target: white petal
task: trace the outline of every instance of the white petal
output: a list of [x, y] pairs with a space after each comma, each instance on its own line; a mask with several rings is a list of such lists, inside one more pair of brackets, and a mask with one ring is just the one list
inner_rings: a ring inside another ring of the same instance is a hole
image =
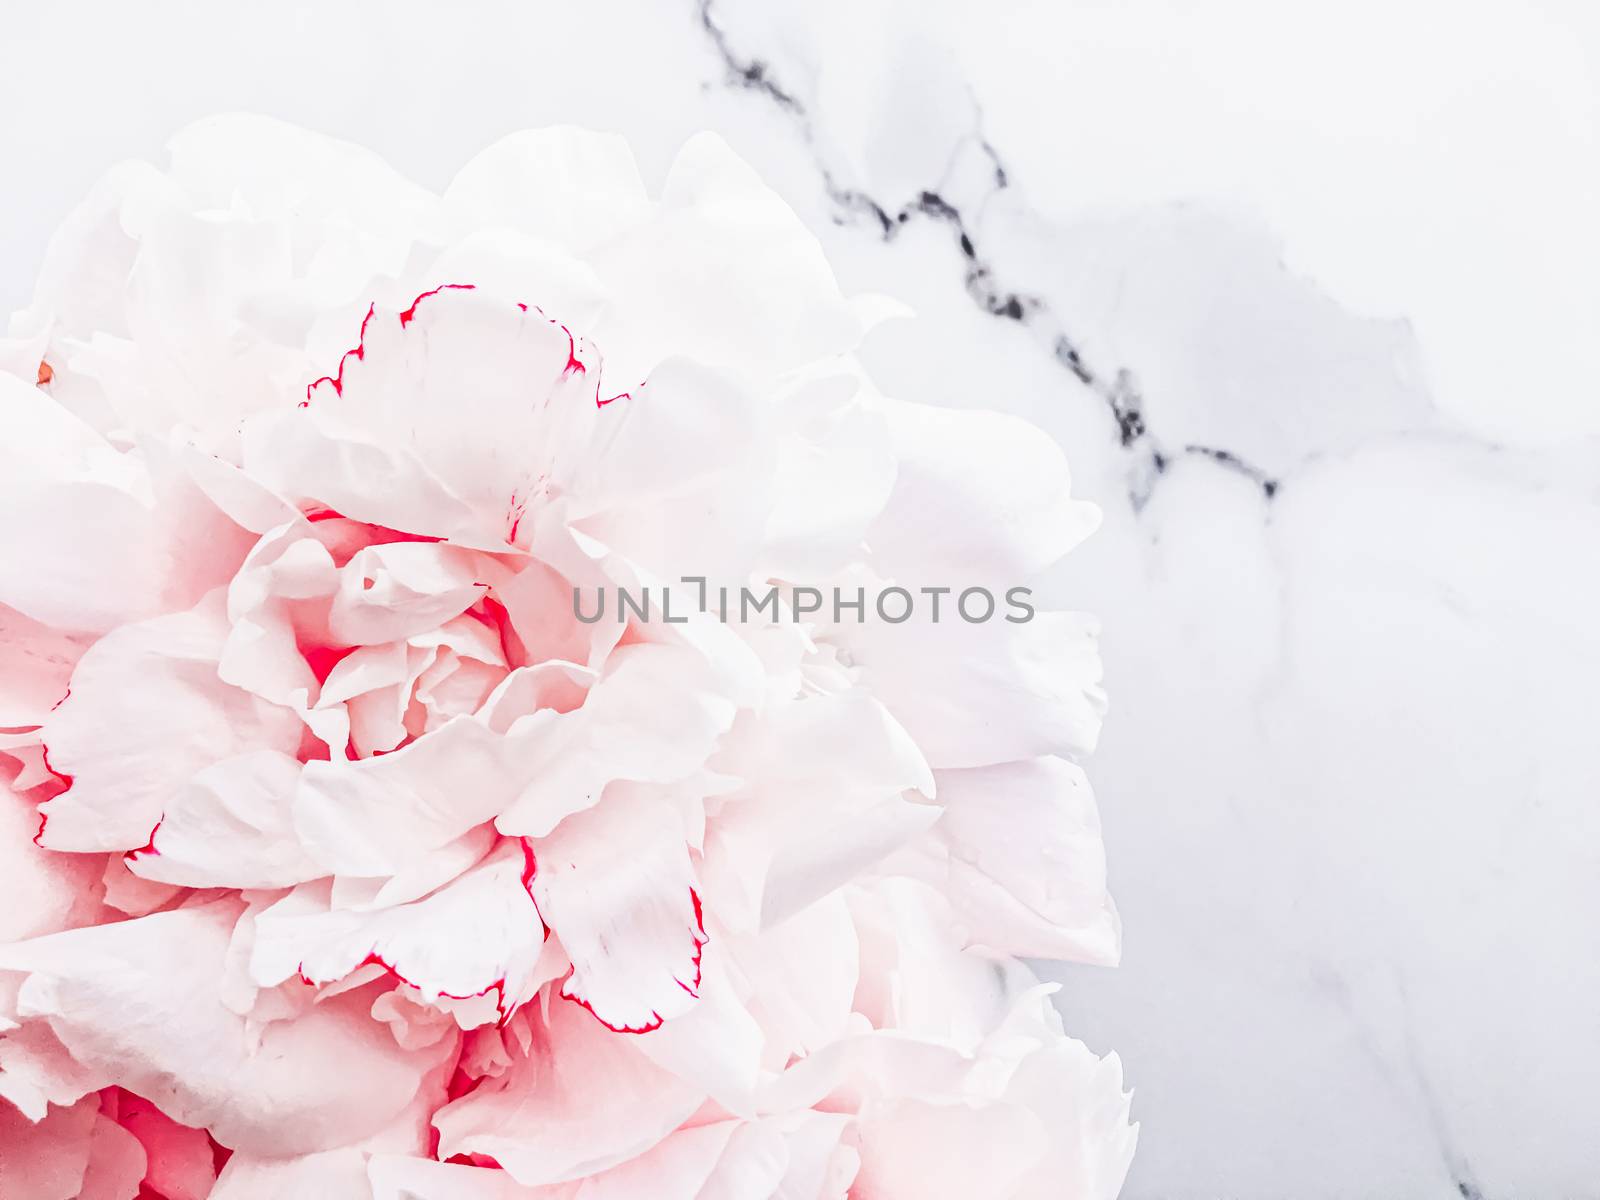
[[653, 220], [590, 256], [614, 302], [594, 334], [622, 379], [641, 379], [669, 354], [682, 354], [763, 382], [808, 363], [847, 351], [860, 338], [860, 322], [840, 292], [818, 242], [791, 210], [716, 135], [703, 133], [688, 141], [674, 162]]
[[860, 681], [905, 726], [935, 768], [979, 766], [1049, 754], [1091, 751], [1097, 739], [1104, 707], [1096, 623], [1082, 614], [1039, 612], [1030, 621], [1013, 624], [1001, 618], [970, 624], [943, 610], [937, 623], [923, 607], [906, 623], [893, 624], [877, 619], [834, 627], [833, 638], [847, 647], [860, 671]]
[[884, 416], [858, 399], [860, 387], [856, 378], [843, 374], [808, 382], [785, 398], [779, 413], [789, 427], [781, 441], [771, 493], [773, 508], [767, 519], [761, 575], [774, 578], [799, 579], [822, 577], [838, 569], [858, 551], [891, 492], [897, 469]]
[[999, 953], [1115, 965], [1120, 953], [1120, 923], [1105, 886], [1105, 856], [1094, 799], [1081, 769], [1060, 759], [1047, 758], [939, 774], [939, 799], [945, 811], [934, 833], [948, 853], [947, 895], [967, 925], [967, 941]]
[[[627, 142], [619, 136], [562, 126], [512, 133], [479, 153], [460, 171], [445, 193], [444, 204], [451, 217], [474, 224], [518, 229], [578, 252], [610, 239], [646, 218], [650, 204]], [[542, 302], [540, 296], [518, 298]]]
[[953, 410], [886, 400], [881, 403], [892, 434], [897, 473], [887, 506], [866, 534], [880, 572], [901, 582], [957, 587], [989, 582], [1004, 586], [1025, 584], [1095, 530], [1101, 517], [1095, 505], [1072, 499], [1067, 460], [1057, 444], [1041, 429], [1009, 414], [983, 410]]

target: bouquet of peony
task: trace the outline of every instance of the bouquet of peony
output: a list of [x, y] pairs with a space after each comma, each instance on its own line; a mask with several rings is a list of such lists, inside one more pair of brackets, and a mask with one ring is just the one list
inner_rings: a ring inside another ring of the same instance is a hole
[[653, 200], [619, 139], [562, 128], [513, 135], [471, 160], [441, 197], [409, 184], [368, 153], [261, 119], [202, 122], [173, 141], [169, 170], [128, 163], [106, 177], [51, 244], [35, 301], [0, 343], [0, 1190], [6, 1200], [928, 1200], [1114, 1196], [1133, 1152], [1119, 1065], [1068, 1038], [1026, 955], [1110, 963], [1119, 951], [1092, 797], [1074, 758], [1093, 745], [1102, 707], [1092, 623], [1035, 605], [1027, 584], [1094, 527], [1050, 438], [1014, 417], [925, 407], [879, 394], [852, 353], [886, 304], [843, 297], [815, 239], [716, 137], [691, 140]]

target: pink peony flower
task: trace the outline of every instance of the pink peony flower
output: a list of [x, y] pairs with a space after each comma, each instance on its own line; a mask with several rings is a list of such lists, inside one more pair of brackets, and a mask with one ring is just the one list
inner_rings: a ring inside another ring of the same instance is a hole
[[[439, 198], [406, 183], [365, 152], [261, 120], [203, 122], [174, 140], [170, 171], [130, 163], [112, 172], [52, 243], [37, 298], [0, 350], [0, 1194], [33, 1200], [343, 1200], [841, 1200], [1114, 1196], [1133, 1150], [1119, 1066], [1066, 1037], [1048, 995], [1018, 955], [1114, 962], [1119, 945], [1090, 790], [1072, 758], [1093, 746], [1102, 705], [1091, 622], [1070, 613], [970, 619], [955, 593], [1022, 586], [1094, 527], [1051, 440], [996, 413], [937, 410], [880, 396], [851, 355], [875, 307], [842, 297], [815, 240], [715, 137], [689, 142], [653, 202], [620, 140], [566, 129], [517, 134], [484, 151]], [[588, 620], [581, 605], [621, 591], [658, 609]], [[725, 616], [718, 598], [778, 588], [757, 617]], [[906, 620], [877, 606], [897, 587], [919, 602]]]

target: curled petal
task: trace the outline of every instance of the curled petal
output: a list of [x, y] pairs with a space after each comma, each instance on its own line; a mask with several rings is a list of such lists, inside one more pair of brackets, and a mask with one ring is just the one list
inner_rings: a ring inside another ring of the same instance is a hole
[[527, 869], [521, 847], [511, 843], [422, 900], [365, 912], [329, 909], [301, 913], [302, 903], [285, 901], [257, 917], [252, 972], [261, 986], [273, 986], [295, 974], [314, 985], [343, 979], [367, 963], [377, 963], [431, 1000], [447, 997], [463, 999], [493, 992], [503, 1013], [522, 998], [543, 945], [546, 931], [523, 879]]

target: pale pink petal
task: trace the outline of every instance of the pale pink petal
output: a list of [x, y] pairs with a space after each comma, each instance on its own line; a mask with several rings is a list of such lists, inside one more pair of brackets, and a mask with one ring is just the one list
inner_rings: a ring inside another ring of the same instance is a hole
[[242, 754], [202, 769], [172, 792], [161, 819], [145, 846], [127, 855], [130, 869], [145, 879], [191, 887], [217, 887], [246, 889], [286, 887], [324, 874], [294, 837], [292, 807], [302, 768], [295, 758], [280, 751], [262, 750]]
[[[0, 1100], [7, 1101], [31, 1120], [41, 1120], [52, 1106], [71, 1106], [88, 1095], [111, 1085], [111, 1076], [103, 1069], [85, 1067], [74, 1059], [50, 1027], [42, 1022], [28, 1022], [7, 1032], [0, 1039]], [[15, 979], [5, 982], [4, 990], [16, 992]], [[0, 1029], [6, 1029], [10, 1020], [0, 1020]]]
[[76, 1200], [135, 1200], [146, 1172], [147, 1162], [144, 1149], [135, 1137], [102, 1113], [97, 1116], [90, 1140], [90, 1153], [81, 1188]]
[[327, 872], [357, 876], [393, 875], [417, 865], [430, 854], [505, 810], [530, 776], [523, 762], [532, 744], [557, 714], [548, 709], [509, 737], [472, 718], [458, 718], [392, 753], [355, 762], [310, 762], [305, 766], [295, 804], [295, 828], [304, 845]]
[[729, 952], [752, 983], [748, 1007], [762, 1028], [768, 1068], [781, 1068], [794, 1056], [803, 1057], [844, 1036], [848, 1031], [858, 979], [860, 951], [854, 921], [843, 895], [836, 894], [817, 902], [757, 936], [736, 936]]
[[328, 639], [319, 621], [302, 631], [298, 621], [309, 607], [320, 608], [337, 586], [337, 569], [328, 548], [313, 536], [304, 522], [297, 520], [268, 532], [257, 543], [228, 587], [226, 612], [230, 625], [219, 659], [218, 676], [226, 683], [291, 710], [304, 710], [316, 688], [317, 673], [303, 651], [302, 641], [312, 646], [325, 645]]
[[449, 504], [425, 514], [386, 476], [356, 475], [346, 467], [324, 472], [318, 461], [266, 451], [254, 457], [246, 440], [246, 463], [287, 496], [317, 501], [347, 516], [423, 535], [465, 537], [477, 545], [505, 544], [523, 511], [542, 503], [563, 450], [587, 435], [600, 415], [598, 363], [591, 372], [569, 332], [537, 311], [447, 282], [420, 297], [404, 312], [374, 311], [363, 324], [359, 349], [344, 358], [337, 373], [317, 383], [308, 394], [309, 408], [296, 410], [301, 439], [322, 437], [368, 443], [397, 458], [409, 457], [473, 516], [465, 529]]
[[471, 997], [493, 992], [503, 1012], [525, 997], [525, 987], [543, 947], [545, 930], [523, 878], [528, 868], [521, 846], [509, 843], [457, 879], [423, 899], [408, 904], [362, 913], [336, 910], [289, 915], [271, 907], [257, 918], [253, 973], [259, 984], [271, 987], [296, 973], [313, 984], [340, 980], [368, 962], [376, 962], [419, 990], [426, 999]]
[[757, 1087], [766, 1048], [765, 1031], [744, 1005], [715, 946], [707, 946], [703, 957], [698, 1001], [689, 1010], [664, 1022], [660, 1027], [636, 1038], [640, 1052], [666, 1071], [699, 1088], [730, 1114], [748, 1115], [754, 1112]]
[[[855, 1121], [856, 1144], [862, 1160], [856, 1186], [862, 1196], [915, 1197], [919, 1200], [968, 1200], [975, 1196], [1014, 1196], [1025, 1173], [1042, 1159], [1052, 1133], [1038, 1117], [1021, 1106], [994, 1104], [979, 1107], [925, 1102], [909, 1097], [874, 1106]], [[1051, 1195], [1094, 1195], [1057, 1188]]]
[[674, 783], [696, 773], [733, 721], [736, 708], [726, 695], [718, 667], [685, 646], [638, 644], [619, 648], [608, 661], [604, 675], [590, 691], [582, 707], [564, 715], [538, 743], [537, 775], [503, 811], [495, 823], [504, 833], [520, 836], [545, 836], [563, 819], [597, 802], [606, 784], [616, 780], [658, 783]]
[[72, 670], [91, 640], [83, 635], [75, 635], [38, 622], [13, 609], [0, 605], [0, 659], [7, 666], [0, 678], [0, 728], [23, 728], [39, 725], [54, 705], [64, 697]]
[[0, 510], [18, 517], [0, 523], [0, 603], [62, 630], [98, 633], [159, 611], [166, 583], [153, 503], [141, 465], [118, 453], [40, 391], [8, 375], [0, 375]]
[[105, 856], [105, 867], [101, 880], [104, 891], [104, 903], [109, 908], [130, 916], [142, 916], [168, 905], [184, 891], [183, 887], [148, 880], [132, 872], [130, 868], [135, 852], [126, 854]]
[[585, 1184], [577, 1183], [525, 1188], [504, 1170], [390, 1155], [373, 1155], [366, 1166], [371, 1188], [370, 1200], [578, 1200], [578, 1192]]
[[645, 1031], [690, 1008], [699, 994], [701, 953], [706, 937], [681, 820], [643, 788], [616, 785], [597, 807], [567, 818], [548, 837], [530, 840], [538, 863], [531, 888], [542, 915], [572, 960], [573, 972], [561, 993], [589, 1009], [605, 1026], [624, 1031]]
[[799, 1200], [838, 1200], [843, 1187], [829, 1189], [841, 1138], [851, 1124], [844, 1114], [800, 1112], [747, 1124], [736, 1129], [716, 1167], [696, 1196], [696, 1200], [741, 1200], [745, 1197], [766, 1196]]
[[367, 1180], [366, 1155], [357, 1149], [346, 1148], [288, 1158], [234, 1154], [223, 1169], [207, 1200], [373, 1200], [373, 1193]]
[[282, 409], [252, 417], [241, 430], [241, 458], [248, 473], [307, 510], [320, 506], [355, 519], [415, 533], [454, 539], [462, 544], [492, 546], [504, 543], [498, 525], [488, 529], [470, 506], [433, 475], [412, 446], [384, 441], [381, 433], [355, 427], [319, 409]]
[[339, 583], [329, 614], [329, 630], [339, 645], [363, 646], [400, 640], [432, 630], [464, 611], [483, 596], [487, 586], [481, 583], [476, 556], [460, 548], [434, 543], [402, 542], [368, 547], [357, 554], [340, 572]]
[[224, 958], [239, 906], [230, 900], [0, 947], [0, 971], [27, 973], [19, 995], [19, 1014], [26, 1020], [47, 1020], [75, 1059], [154, 1103], [180, 1124], [209, 1129], [223, 1145], [255, 1153], [294, 1154], [347, 1144], [381, 1129], [410, 1103], [424, 1075], [433, 1069], [450, 1044], [406, 1053], [367, 1015], [372, 997], [358, 990], [323, 1002], [291, 1020], [275, 1022], [253, 1036], [244, 1018], [225, 1007], [220, 994]]
[[581, 433], [588, 441], [570, 462], [557, 463], [553, 475], [568, 500], [565, 513], [575, 528], [652, 573], [671, 580], [688, 565], [712, 578], [747, 569], [759, 543], [768, 505], [765, 496], [775, 469], [772, 437], [766, 435], [773, 416], [760, 396], [695, 362], [674, 357], [658, 365], [645, 380], [599, 412]]
[[[740, 724], [711, 764], [713, 770], [744, 781], [708, 822], [706, 876], [727, 911], [727, 919], [742, 929], [775, 924], [856, 876], [928, 828], [939, 816], [937, 808], [901, 798], [912, 789], [931, 796], [935, 782], [921, 751], [891, 714], [864, 691], [851, 691], [770, 704], [759, 720]], [[825, 756], [814, 748], [831, 747]]]
[[26, 1200], [78, 1200], [90, 1159], [92, 1141], [100, 1118], [98, 1098], [92, 1097], [70, 1107], [53, 1109], [37, 1124], [10, 1106], [0, 1101], [0, 1195]]
[[201, 769], [245, 750], [275, 749], [292, 754], [300, 742], [301, 724], [294, 714], [223, 683], [217, 676], [218, 658], [227, 629], [217, 597], [191, 611], [123, 627], [91, 647], [73, 673], [71, 694], [48, 718], [42, 732], [52, 768], [71, 782], [68, 790], [42, 807], [47, 819], [40, 841], [49, 847], [82, 850], [130, 850], [146, 844], [171, 795]]
[[483, 858], [500, 839], [490, 825], [480, 825], [438, 848], [405, 869], [389, 876], [371, 877], [340, 876], [334, 878], [330, 897], [333, 907], [358, 911], [384, 908], [417, 900], [457, 877]]
[[94, 893], [105, 861], [100, 856], [57, 853], [41, 849], [32, 841], [39, 829], [41, 817], [36, 804], [14, 793], [0, 772], [0, 942], [16, 941], [90, 923], [98, 917], [99, 905]]
[[636, 1039], [612, 1033], [572, 1003], [551, 1004], [547, 1023], [534, 1021], [532, 1050], [511, 1068], [499, 1089], [482, 1088], [440, 1110], [434, 1121], [441, 1134], [440, 1158], [473, 1153], [490, 1156], [522, 1184], [555, 1184], [596, 1174], [650, 1150], [701, 1106], [704, 1093], [658, 1068], [638, 1052]]

